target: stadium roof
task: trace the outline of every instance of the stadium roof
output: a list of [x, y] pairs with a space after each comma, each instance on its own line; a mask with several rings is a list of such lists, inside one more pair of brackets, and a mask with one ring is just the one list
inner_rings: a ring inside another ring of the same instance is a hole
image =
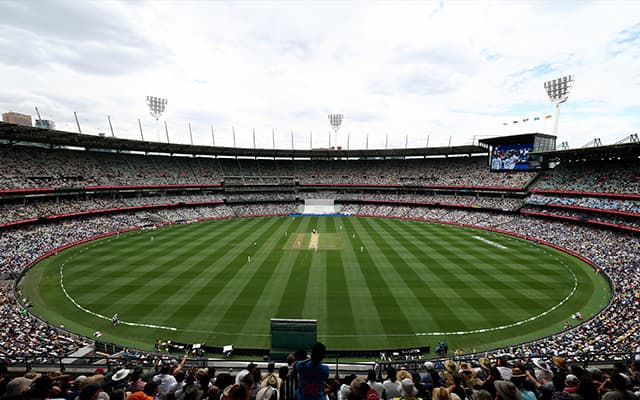
[[10, 144], [25, 143], [33, 143], [49, 145], [79, 147], [87, 149], [103, 149], [121, 151], [132, 151], [152, 153], [220, 156], [295, 158], [390, 158], [459, 155], [488, 154], [488, 149], [482, 146], [472, 145], [466, 146], [393, 149], [346, 150], [342, 149], [335, 150], [331, 149], [260, 149], [194, 145], [174, 144], [89, 135], [63, 131], [42, 129], [0, 122], [0, 140]]
[[479, 140], [480, 143], [486, 144], [491, 146], [502, 145], [509, 145], [529, 143], [533, 143], [536, 137], [540, 138], [541, 137], [543, 138], [556, 139], [557, 136], [540, 133], [526, 133], [528, 134], [523, 134], [507, 136], [503, 136], [484, 139]]

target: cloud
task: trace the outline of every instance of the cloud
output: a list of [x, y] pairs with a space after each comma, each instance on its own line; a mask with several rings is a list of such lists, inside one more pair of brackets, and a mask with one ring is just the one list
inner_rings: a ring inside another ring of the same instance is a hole
[[148, 69], [150, 64], [164, 57], [161, 48], [144, 36], [118, 7], [109, 6], [113, 3], [101, 2], [86, 2], [81, 5], [73, 1], [38, 2], [36, 9], [33, 2], [3, 2], [3, 12], [0, 16], [0, 63], [23, 68], [37, 68], [41, 70], [61, 65], [74, 72], [101, 75], [124, 75], [136, 70]]

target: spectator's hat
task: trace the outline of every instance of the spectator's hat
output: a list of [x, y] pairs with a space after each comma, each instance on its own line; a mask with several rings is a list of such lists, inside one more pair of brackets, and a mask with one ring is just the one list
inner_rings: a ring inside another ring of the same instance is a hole
[[512, 371], [511, 368], [499, 366], [497, 368], [501, 375], [502, 379], [506, 380], [510, 380], [512, 375]]
[[24, 374], [25, 379], [26, 378], [32, 380], [34, 380], [40, 377], [41, 375], [41, 374], [31, 371], [30, 371]]
[[118, 382], [126, 378], [131, 372], [131, 370], [127, 369], [121, 369], [111, 376], [111, 380], [114, 382]]
[[480, 367], [486, 370], [489, 370], [491, 367], [491, 363], [489, 359], [485, 357], [481, 357], [479, 360]]
[[406, 378], [407, 378], [411, 379], [412, 377], [411, 373], [409, 371], [405, 370], [399, 370], [396, 374], [396, 380], [399, 382]]
[[446, 360], [444, 363], [444, 367], [449, 371], [452, 373], [457, 373], [458, 370], [455, 362], [451, 360]]
[[5, 393], [4, 398], [8, 398], [17, 397], [21, 396], [28, 391], [29, 391], [32, 380], [24, 377], [17, 377], [8, 382]]
[[51, 380], [57, 380], [66, 379], [70, 378], [70, 375], [64, 374], [63, 373], [59, 371], [54, 371], [50, 376]]
[[565, 385], [570, 386], [575, 386], [578, 384], [579, 380], [576, 376], [572, 374], [568, 374], [565, 379]]
[[427, 361], [424, 363], [424, 367], [428, 370], [433, 370], [435, 367], [434, 363], [430, 361]]
[[402, 397], [414, 397], [417, 395], [418, 391], [415, 387], [413, 380], [412, 380], [408, 378], [404, 378], [400, 383], [399, 387], [399, 391]]
[[77, 384], [81, 384], [86, 378], [87, 380], [87, 376], [83, 375], [79, 375], [79, 376], [75, 378], [73, 382]]
[[274, 375], [272, 374], [268, 376], [265, 381], [266, 385], [274, 387], [277, 387], [278, 383], [278, 378]]
[[99, 375], [103, 375], [105, 371], [104, 369], [105, 368], [99, 367], [94, 370], [94, 374]]
[[565, 360], [563, 357], [557, 356], [553, 356], [552, 359], [553, 364], [562, 369], [567, 369], [567, 365]]
[[472, 373], [473, 371], [470, 367], [466, 362], [461, 362], [460, 364], [460, 368], [459, 372], [464, 373]]
[[501, 400], [521, 400], [521, 396], [520, 392], [516, 387], [513, 382], [501, 380], [494, 381], [494, 385]]
[[526, 375], [520, 368], [516, 367], [512, 369], [511, 379], [516, 378], [522, 378], [526, 377]]
[[367, 396], [366, 400], [380, 400], [380, 397], [376, 390], [371, 389], [367, 392]]

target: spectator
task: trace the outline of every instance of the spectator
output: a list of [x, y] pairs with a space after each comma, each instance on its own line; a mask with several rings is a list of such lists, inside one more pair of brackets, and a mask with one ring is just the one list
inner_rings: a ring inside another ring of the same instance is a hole
[[299, 361], [295, 364], [294, 368], [299, 380], [297, 392], [297, 400], [322, 400], [324, 397], [324, 382], [329, 376], [329, 367], [321, 363], [325, 355], [326, 349], [322, 342], [318, 342], [312, 347], [311, 358], [303, 361]]

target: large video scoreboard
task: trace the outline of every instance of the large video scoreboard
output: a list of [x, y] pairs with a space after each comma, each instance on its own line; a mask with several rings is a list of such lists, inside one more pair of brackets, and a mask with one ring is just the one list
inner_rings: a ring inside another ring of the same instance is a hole
[[492, 171], [537, 170], [545, 168], [545, 163], [542, 155], [538, 154], [530, 154], [535, 152], [555, 150], [556, 136], [538, 133], [499, 137], [480, 140], [481, 144], [488, 145], [490, 149], [489, 167]]

